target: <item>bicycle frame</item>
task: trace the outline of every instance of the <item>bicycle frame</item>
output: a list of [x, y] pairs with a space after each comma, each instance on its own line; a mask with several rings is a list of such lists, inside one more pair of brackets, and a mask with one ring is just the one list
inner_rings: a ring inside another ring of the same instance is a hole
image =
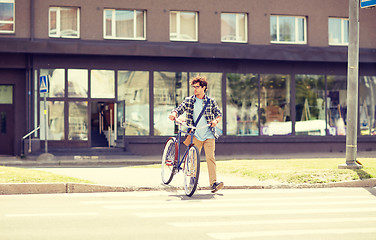
[[[178, 143], [178, 150], [177, 148], [178, 154], [178, 161], [175, 167], [178, 171], [182, 170], [183, 169], [181, 166], [183, 162], [183, 161], [187, 155], [190, 147], [193, 143], [194, 130], [193, 128], [191, 132], [185, 131], [181, 129], [182, 125], [180, 123], [179, 126], [178, 133], [176, 138]], [[181, 154], [181, 146], [182, 134], [189, 134], [191, 137], [190, 143], [185, 150], [182, 158], [180, 158]]]
[[[196, 129], [200, 129], [209, 126], [209, 124], [206, 125], [201, 127], [187, 126], [184, 121], [180, 120], [181, 119], [176, 119], [175, 121], [179, 127], [178, 129], [178, 133], [176, 137], [176, 141], [178, 142], [178, 150], [177, 148], [178, 154], [178, 161], [175, 167], [174, 165], [174, 168], [178, 171], [182, 170], [183, 169], [181, 166], [183, 162], [183, 161], [187, 155], [189, 150], [193, 143], [193, 137]], [[180, 158], [181, 155], [180, 150], [181, 148], [182, 134], [189, 134], [191, 137], [190, 143], [187, 147], [184, 153], [182, 158]], [[192, 130], [190, 131], [191, 132], [182, 130], [182, 126], [184, 126]]]

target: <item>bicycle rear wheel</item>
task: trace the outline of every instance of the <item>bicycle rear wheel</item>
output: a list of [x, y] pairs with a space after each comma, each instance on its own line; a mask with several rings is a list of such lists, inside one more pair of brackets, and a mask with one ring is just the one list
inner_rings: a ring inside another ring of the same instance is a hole
[[194, 145], [190, 147], [187, 155], [184, 162], [184, 186], [185, 194], [190, 197], [193, 195], [197, 187], [200, 171], [200, 159], [199, 152], [196, 146], [195, 147]]
[[172, 138], [169, 138], [165, 145], [162, 158], [161, 167], [161, 173], [162, 181], [164, 184], [168, 184], [172, 181], [174, 174], [174, 168], [175, 150], [175, 146], [176, 138], [174, 137], [170, 137]]

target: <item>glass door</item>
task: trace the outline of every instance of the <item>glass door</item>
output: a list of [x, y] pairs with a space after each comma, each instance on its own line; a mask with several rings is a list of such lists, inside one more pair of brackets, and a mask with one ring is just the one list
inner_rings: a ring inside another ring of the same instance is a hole
[[116, 126], [116, 147], [124, 147], [124, 143], [125, 127], [125, 100], [120, 101], [116, 102]]

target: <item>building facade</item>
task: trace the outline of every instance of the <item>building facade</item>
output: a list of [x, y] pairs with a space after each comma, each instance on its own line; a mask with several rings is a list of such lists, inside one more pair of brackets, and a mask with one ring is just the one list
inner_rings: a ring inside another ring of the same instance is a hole
[[[212, 0], [202, 1], [161, 0], [157, 3], [151, 0], [109, 1], [51, 0], [0, 0], [0, 154], [19, 155], [23, 152], [22, 137], [40, 127], [31, 137], [42, 145], [47, 137], [49, 148], [79, 148], [102, 147], [120, 148], [135, 154], [159, 154], [166, 139], [176, 131], [173, 123], [167, 119], [169, 112], [193, 92], [188, 81], [195, 75], [206, 76], [209, 81], [208, 95], [216, 99], [223, 112], [223, 120], [219, 125], [222, 135], [217, 144], [217, 154], [235, 154], [330, 151], [344, 151], [346, 134], [347, 88], [348, 2], [340, 0]], [[374, 27], [376, 20], [376, 8], [360, 9], [360, 38], [358, 116], [358, 149], [362, 151], [376, 150], [376, 31]], [[45, 75], [49, 82], [39, 81]], [[40, 93], [46, 87], [49, 93]]]

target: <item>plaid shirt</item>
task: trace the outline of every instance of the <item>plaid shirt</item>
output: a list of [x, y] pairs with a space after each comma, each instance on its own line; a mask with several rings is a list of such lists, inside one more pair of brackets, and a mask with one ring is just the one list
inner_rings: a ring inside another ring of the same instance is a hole
[[[196, 96], [192, 94], [192, 96], [186, 98], [177, 108], [172, 111], [176, 112], [178, 117], [185, 112], [186, 112], [186, 117], [187, 117], [186, 121], [188, 126], [193, 126], [193, 122], [194, 122], [193, 118], [194, 104], [196, 100]], [[219, 108], [215, 100], [205, 95], [203, 101], [203, 108], [207, 101], [209, 101], [208, 105], [207, 106], [203, 115], [206, 119], [207, 123], [209, 123], [214, 120], [218, 117], [222, 116], [221, 110]], [[219, 137], [218, 133], [214, 127], [209, 126], [209, 127], [216, 139]]]

